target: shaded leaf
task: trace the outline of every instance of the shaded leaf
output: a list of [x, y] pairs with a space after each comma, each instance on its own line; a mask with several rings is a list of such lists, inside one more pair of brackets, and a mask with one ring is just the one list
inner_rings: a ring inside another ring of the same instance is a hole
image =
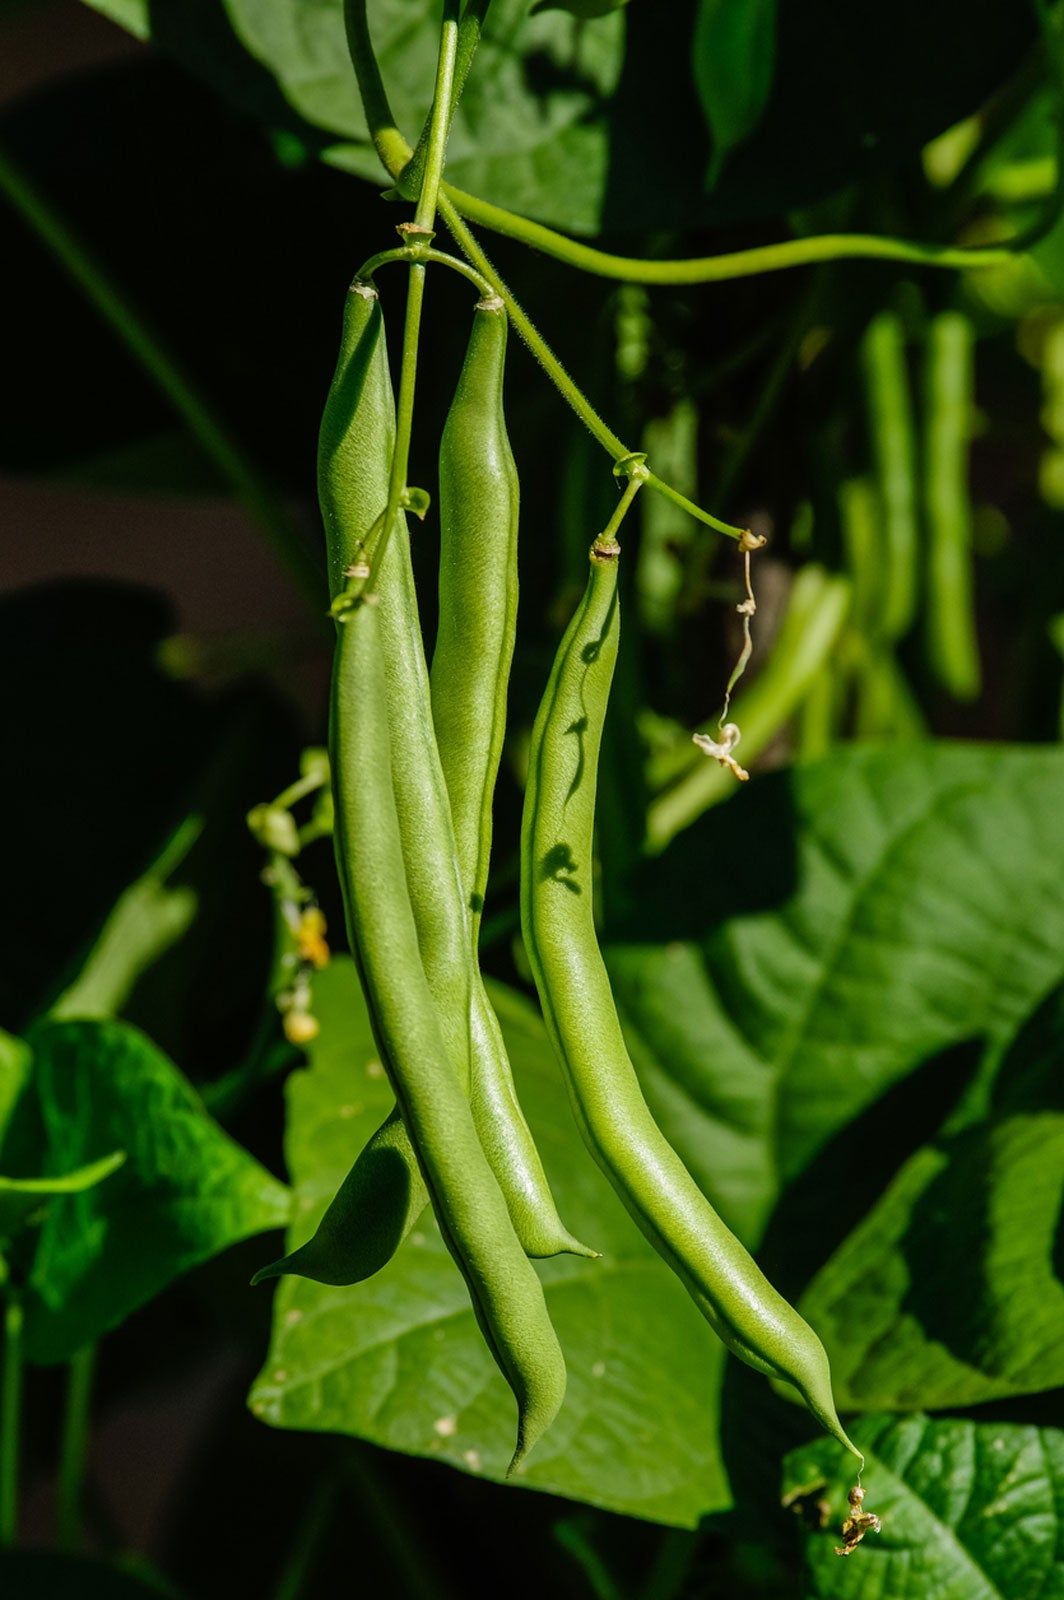
[[[715, 1409], [724, 1353], [671, 1273], [646, 1245], [583, 1149], [569, 1113], [560, 1074], [538, 1015], [513, 991], [491, 986], [522, 1099], [559, 1204], [572, 1225], [604, 1252], [600, 1262], [568, 1257], [537, 1264], [570, 1371], [567, 1399], [557, 1420], [533, 1453], [519, 1481], [639, 1516], [691, 1526], [705, 1510], [729, 1503], [716, 1436]], [[394, 1449], [438, 1457], [466, 1470], [500, 1479], [505, 1472], [514, 1420], [513, 1400], [484, 1346], [463, 1284], [428, 1210], [392, 1262], [368, 1282], [345, 1289], [289, 1278], [277, 1290], [271, 1351], [249, 1399], [254, 1414], [277, 1426], [357, 1434]], [[297, 1199], [290, 1248], [307, 1238], [357, 1152], [391, 1105], [352, 964], [336, 959], [316, 981], [315, 1008], [322, 1031], [310, 1048], [310, 1067], [289, 1077], [287, 1153]]]
[[818, 1328], [829, 1349], [839, 1405], [875, 1409], [959, 1407], [1064, 1385], [1064, 1289], [1053, 1259], [1064, 1191], [1064, 1021], [1059, 990], [1023, 1029], [1001, 1068], [995, 1091], [1007, 1109], [914, 1153], [880, 1200], [812, 1282], [800, 1309]]
[[58, 1198], [44, 1220], [30, 1278], [25, 1339], [29, 1359], [45, 1363], [64, 1360], [162, 1290], [174, 1277], [249, 1235], [283, 1225], [289, 1212], [287, 1191], [210, 1119], [194, 1090], [172, 1062], [135, 1028], [112, 1021], [44, 1022], [30, 1030], [35, 1062], [31, 1092], [39, 1110], [49, 1167], [61, 1172], [96, 1159], [118, 1146], [128, 1153], [123, 1169], [98, 1188]]
[[[756, 1243], [782, 1190], [806, 1171], [828, 1142], [924, 1063], [967, 1040], [1001, 1046], [1064, 971], [1064, 904], [1058, 892], [1060, 817], [1064, 809], [1064, 754], [1056, 750], [944, 744], [848, 750], [814, 766], [755, 782], [682, 835], [636, 880], [631, 917], [608, 932], [606, 956], [620, 1010], [652, 1109], [714, 1204], [748, 1243]], [[892, 1153], [880, 1137], [879, 1160]]]
[[118, 1151], [71, 1172], [51, 1177], [17, 1179], [0, 1176], [0, 1241], [6, 1241], [24, 1226], [45, 1212], [49, 1201], [61, 1195], [78, 1194], [96, 1186], [118, 1169], [125, 1160], [125, 1153]]
[[744, 141], [760, 119], [771, 89], [774, 69], [777, 0], [700, 0], [695, 26], [693, 66], [696, 85], [713, 141], [708, 180], [713, 185], [730, 150]]
[[823, 1531], [807, 1532], [804, 1596], [828, 1600], [900, 1600], [933, 1595], [936, 1600], [1060, 1600], [1064, 1590], [1064, 1434], [1055, 1429], [955, 1420], [935, 1421], [919, 1416], [906, 1418], [870, 1417], [857, 1422], [852, 1435], [866, 1456], [864, 1508], [882, 1518], [882, 1533], [868, 1535], [851, 1557], [841, 1560], [834, 1554], [851, 1481], [831, 1441], [803, 1447], [786, 1458], [784, 1487], [787, 1500], [827, 1498], [831, 1521]]

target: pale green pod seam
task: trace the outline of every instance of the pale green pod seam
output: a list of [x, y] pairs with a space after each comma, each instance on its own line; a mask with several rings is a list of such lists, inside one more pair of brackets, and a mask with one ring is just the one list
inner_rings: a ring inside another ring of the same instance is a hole
[[529, 1256], [546, 1257], [563, 1252], [594, 1256], [561, 1222], [534, 1139], [521, 1110], [501, 1030], [480, 976], [477, 944], [492, 843], [492, 803], [505, 735], [508, 683], [516, 630], [519, 481], [505, 423], [503, 396], [508, 319], [500, 301], [486, 300], [477, 306], [464, 363], [442, 434], [439, 456], [439, 511], [440, 517], [439, 622], [430, 675], [432, 719], [449, 800], [463, 893], [469, 917], [472, 972], [471, 1011], [471, 1096], [478, 1133], [507, 1201], [515, 1228]]
[[594, 926], [592, 856], [598, 759], [605, 713], [618, 649], [617, 546], [601, 551], [593, 545], [587, 590], [559, 649], [533, 732], [522, 834], [522, 928], [547, 1026], [560, 1058], [577, 1122], [589, 1149], [646, 1237], [679, 1275], [705, 1317], [740, 1360], [792, 1383], [823, 1426], [859, 1458], [836, 1415], [826, 1354], [817, 1335], [771, 1285], [747, 1251], [723, 1223], [657, 1125], [645, 1101], [623, 1037]]
[[468, 1100], [447, 1055], [436, 1005], [422, 965], [419, 935], [410, 898], [394, 791], [386, 776], [391, 769], [391, 733], [379, 604], [361, 603], [339, 624], [329, 713], [336, 822], [334, 837], [350, 941], [357, 950], [377, 1034], [385, 1047], [385, 1062], [446, 1242], [465, 1279], [477, 1319], [519, 1406], [518, 1441], [510, 1470], [520, 1463], [556, 1414], [565, 1393], [565, 1366], [539, 1281], [514, 1232], [503, 1197], [480, 1144]]

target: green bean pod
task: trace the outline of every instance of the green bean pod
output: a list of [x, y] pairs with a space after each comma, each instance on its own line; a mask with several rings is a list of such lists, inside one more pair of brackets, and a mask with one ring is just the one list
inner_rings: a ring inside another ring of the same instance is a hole
[[502, 398], [508, 321], [501, 302], [493, 298], [477, 305], [466, 356], [442, 435], [439, 458], [440, 563], [439, 624], [430, 675], [432, 717], [450, 805], [462, 888], [469, 917], [472, 962], [471, 1025], [472, 1030], [471, 1093], [475, 1122], [490, 1163], [503, 1190], [516, 1231], [528, 1255], [542, 1258], [564, 1252], [593, 1256], [562, 1224], [532, 1135], [521, 1111], [501, 1031], [480, 975], [477, 946], [491, 851], [493, 797], [505, 733], [508, 683], [516, 630], [519, 482], [505, 424]]
[[562, 1063], [575, 1116], [588, 1147], [646, 1237], [680, 1277], [703, 1315], [729, 1348], [748, 1365], [792, 1384], [824, 1427], [857, 1456], [836, 1415], [827, 1356], [817, 1335], [769, 1283], [749, 1254], [722, 1222], [652, 1118], [627, 1051], [595, 932], [593, 908], [593, 842], [598, 760], [605, 714], [618, 649], [617, 544], [600, 540], [591, 548], [591, 569], [585, 596], [562, 641], [533, 731], [522, 833], [522, 929], [547, 1025]]
[[[399, 513], [381, 562], [377, 586], [391, 728], [392, 774], [410, 894], [426, 973], [437, 1004], [451, 1057], [464, 1082], [468, 1082], [471, 973], [468, 931], [446, 787], [431, 720], [428, 681], [405, 516]], [[318, 486], [326, 532], [330, 585], [335, 595], [350, 565], [364, 557], [362, 541], [385, 507], [395, 428], [395, 408], [380, 306], [374, 291], [356, 282], [348, 296], [339, 364], [326, 404], [319, 443]]]
[[918, 569], [917, 481], [915, 439], [903, 327], [897, 315], [886, 310], [873, 319], [865, 333], [862, 350], [868, 415], [871, 429], [878, 492], [883, 515], [883, 545], [879, 563], [886, 576], [877, 587], [882, 596], [877, 630], [888, 640], [897, 640], [910, 629], [915, 611]]
[[400, 1110], [395, 1107], [363, 1148], [309, 1240], [286, 1256], [260, 1269], [251, 1280], [253, 1285], [290, 1273], [326, 1284], [346, 1286], [366, 1280], [386, 1265], [423, 1211], [429, 1199]]
[[[323, 414], [318, 444], [318, 490], [326, 537], [330, 592], [334, 597], [345, 587], [347, 567], [364, 556], [363, 543], [385, 508], [391, 444], [395, 428], [394, 405], [382, 315], [376, 289], [356, 280], [346, 296], [340, 352]], [[297, 1250], [260, 1270], [253, 1282], [291, 1273], [329, 1284], [348, 1285], [363, 1281], [384, 1266], [422, 1213], [429, 1199], [405, 1124], [395, 1108], [363, 1147], [312, 1237]], [[378, 1037], [378, 1048], [384, 1060], [385, 1044]]]
[[927, 650], [929, 663], [940, 684], [958, 700], [972, 700], [980, 693], [981, 673], [974, 610], [968, 458], [973, 406], [973, 331], [969, 319], [958, 312], [944, 312], [934, 319], [929, 329], [926, 375], [925, 503], [928, 541]]
[[492, 842], [492, 800], [505, 735], [508, 681], [515, 640], [518, 596], [517, 551], [519, 483], [503, 415], [503, 384], [508, 320], [502, 302], [493, 299], [478, 303], [462, 370], [441, 438], [439, 462], [440, 561], [439, 576], [439, 623], [430, 676], [432, 712], [453, 819], [458, 858], [474, 939], [479, 930]]
[[389, 780], [394, 736], [387, 690], [380, 604], [361, 603], [339, 624], [329, 716], [336, 818], [334, 836], [351, 946], [357, 951], [387, 1069], [446, 1242], [467, 1283], [478, 1323], [518, 1403], [519, 1425], [512, 1471], [555, 1416], [565, 1394], [565, 1366], [539, 1281], [514, 1232], [504, 1200], [480, 1144], [466, 1095], [449, 1059], [435, 1001], [423, 967], [419, 934], [411, 903], [394, 790]]

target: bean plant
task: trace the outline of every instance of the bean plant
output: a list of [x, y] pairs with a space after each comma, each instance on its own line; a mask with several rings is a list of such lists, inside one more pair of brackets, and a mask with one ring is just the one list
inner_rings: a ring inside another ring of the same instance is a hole
[[[507, 1592], [627, 1600], [753, 1597], [1064, 1596], [1064, 1305], [1059, 1244], [1064, 1144], [1062, 373], [1064, 369], [1064, 7], [1046, 0], [937, 8], [650, 0], [233, 0], [172, 15], [144, 0], [88, 0], [101, 41], [124, 27], [152, 49], [17, 103], [0, 128], [0, 199], [26, 301], [26, 385], [17, 341], [6, 470], [133, 506], [204, 503], [239, 528], [285, 619], [264, 622], [248, 568], [214, 536], [191, 610], [241, 575], [222, 630], [183, 627], [153, 589], [101, 581], [72, 530], [61, 579], [7, 595], [13, 941], [0, 1037], [0, 1577], [11, 1595], [331, 1596], [343, 1585], [428, 1599]], [[135, 116], [153, 186], [169, 176], [174, 209], [159, 217], [142, 192], [113, 240], [76, 178], [69, 129], [99, 136], [98, 186], [123, 173], [100, 129]], [[137, 1516], [121, 1419], [142, 1429], [167, 1527]], [[90, 409], [101, 366], [82, 352], [105, 350], [117, 398]]]

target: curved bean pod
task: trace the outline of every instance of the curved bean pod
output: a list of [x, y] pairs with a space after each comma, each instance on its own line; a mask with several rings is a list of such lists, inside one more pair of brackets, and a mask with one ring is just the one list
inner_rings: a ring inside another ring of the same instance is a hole
[[720, 1219], [658, 1127], [646, 1103], [624, 1041], [594, 926], [592, 860], [597, 768], [603, 723], [618, 649], [617, 544], [600, 540], [591, 548], [591, 569], [585, 596], [561, 644], [533, 731], [522, 835], [522, 927], [547, 1025], [561, 1060], [576, 1118], [588, 1147], [646, 1237], [682, 1279], [699, 1309], [728, 1347], [748, 1365], [791, 1383], [823, 1426], [858, 1457], [835, 1412], [827, 1356], [817, 1335], [769, 1283], [749, 1254]]
[[389, 779], [392, 740], [379, 605], [362, 602], [339, 624], [330, 713], [336, 821], [334, 836], [351, 945], [357, 950], [378, 1035], [384, 1044], [387, 1068], [446, 1242], [465, 1279], [481, 1329], [516, 1398], [520, 1414], [512, 1472], [556, 1414], [565, 1392], [565, 1366], [539, 1281], [514, 1232], [504, 1200], [481, 1147], [464, 1090], [449, 1060], [433, 996], [423, 969], [419, 937], [410, 898], [395, 797]]
[[508, 682], [516, 629], [519, 482], [503, 415], [503, 387], [508, 320], [501, 301], [490, 299], [478, 303], [463, 366], [442, 435], [439, 456], [439, 504], [441, 535], [438, 630], [430, 674], [432, 716], [449, 800], [464, 898], [469, 916], [472, 964], [471, 1023], [472, 1030], [471, 1093], [475, 1122], [490, 1163], [503, 1190], [516, 1231], [528, 1255], [544, 1258], [565, 1251], [585, 1256], [596, 1254], [570, 1235], [560, 1219], [535, 1143], [520, 1107], [501, 1031], [480, 975], [477, 944], [492, 842], [492, 802], [505, 734]]

